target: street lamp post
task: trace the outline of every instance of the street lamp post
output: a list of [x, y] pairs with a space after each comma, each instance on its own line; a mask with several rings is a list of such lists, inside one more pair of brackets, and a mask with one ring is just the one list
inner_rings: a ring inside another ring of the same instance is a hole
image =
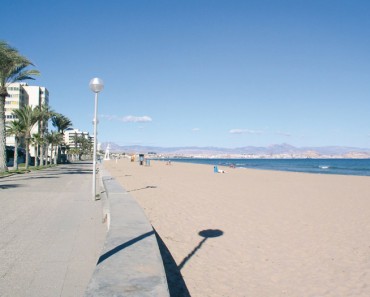
[[95, 102], [94, 117], [93, 121], [94, 125], [94, 137], [93, 158], [93, 181], [92, 198], [95, 202], [96, 196], [96, 164], [97, 144], [97, 119], [98, 99], [98, 93], [104, 88], [104, 84], [102, 80], [99, 78], [92, 78], [89, 84], [90, 89], [95, 93]]

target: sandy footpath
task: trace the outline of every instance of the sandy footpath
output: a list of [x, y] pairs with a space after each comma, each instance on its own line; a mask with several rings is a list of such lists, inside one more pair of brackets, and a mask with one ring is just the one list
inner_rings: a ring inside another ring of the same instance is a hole
[[140, 166], [125, 159], [105, 161], [104, 166], [137, 200], [170, 251], [179, 268], [192, 297], [221, 296], [251, 296], [256, 297], [273, 296], [299, 296], [370, 297], [370, 177], [311, 174], [225, 168], [227, 174], [214, 174], [212, 166], [177, 163], [170, 165], [160, 161], [151, 161], [151, 166]]

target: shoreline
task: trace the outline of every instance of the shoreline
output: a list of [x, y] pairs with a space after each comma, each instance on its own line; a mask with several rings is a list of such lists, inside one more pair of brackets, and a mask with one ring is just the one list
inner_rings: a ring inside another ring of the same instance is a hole
[[184, 159], [173, 159], [157, 160], [160, 161], [165, 161], [170, 160], [174, 162], [197, 164], [212, 165], [230, 167], [238, 169], [251, 169], [286, 172], [307, 173], [319, 174], [361, 176], [370, 176], [370, 158], [368, 161], [363, 159], [285, 159], [233, 159], [199, 158], [186, 158]]
[[[209, 165], [175, 162], [168, 166], [164, 162], [151, 160], [151, 166], [140, 166], [135, 162], [123, 159], [116, 161], [105, 161], [104, 166], [139, 203], [177, 263], [191, 296], [308, 296], [312, 295], [327, 296], [368, 296], [370, 292], [370, 266], [367, 259], [370, 253], [370, 202], [366, 195], [370, 192], [370, 180], [365, 176], [309, 174], [290, 172], [246, 169], [238, 170], [222, 167], [227, 173], [217, 175]], [[203, 236], [207, 230], [218, 230], [223, 233], [218, 236]]]

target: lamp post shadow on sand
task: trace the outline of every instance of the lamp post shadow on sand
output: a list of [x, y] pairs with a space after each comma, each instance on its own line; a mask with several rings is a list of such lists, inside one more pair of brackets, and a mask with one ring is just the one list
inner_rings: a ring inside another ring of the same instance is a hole
[[198, 233], [199, 236], [203, 237], [203, 238], [195, 248], [186, 256], [178, 266], [178, 269], [181, 270], [184, 266], [195, 254], [202, 246], [206, 241], [209, 238], [215, 238], [223, 235], [224, 232], [220, 230], [216, 229], [206, 229], [208, 230], [203, 230]]
[[188, 256], [183, 259], [179, 265], [177, 265], [170, 252], [167, 248], [165, 244], [157, 232], [155, 231], [161, 254], [163, 261], [169, 289], [171, 297], [190, 297], [190, 294], [188, 290], [185, 282], [181, 274], [180, 270], [190, 259], [202, 246], [208, 238], [213, 238], [217, 237], [222, 236], [224, 232], [220, 230], [206, 229], [208, 230], [203, 230], [198, 233], [203, 238], [197, 246], [188, 255]]

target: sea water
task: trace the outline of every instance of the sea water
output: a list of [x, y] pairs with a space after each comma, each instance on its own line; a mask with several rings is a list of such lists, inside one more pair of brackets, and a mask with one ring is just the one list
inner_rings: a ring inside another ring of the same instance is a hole
[[312, 173], [325, 174], [357, 175], [362, 176], [370, 176], [370, 159], [214, 159], [192, 158], [188, 158], [184, 159], [171, 159], [172, 161], [202, 164], [208, 164], [213, 166], [217, 165], [220, 166], [232, 166], [236, 168], [247, 168], [271, 170]]

